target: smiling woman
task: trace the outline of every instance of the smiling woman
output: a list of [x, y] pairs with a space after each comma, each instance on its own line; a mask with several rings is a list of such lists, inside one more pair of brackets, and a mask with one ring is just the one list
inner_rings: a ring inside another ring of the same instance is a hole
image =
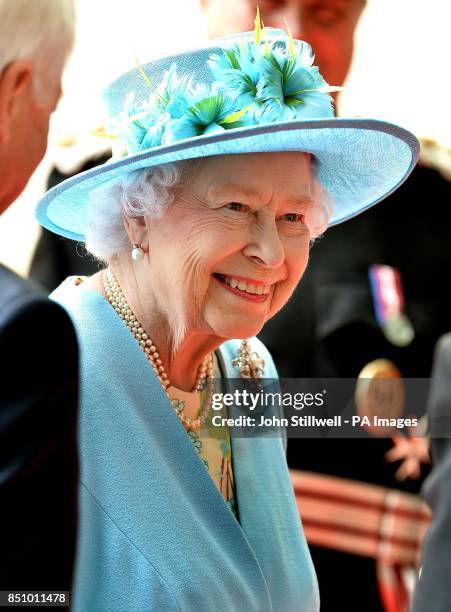
[[[47, 194], [38, 207], [38, 218], [48, 229], [86, 243], [88, 249], [108, 266], [87, 280], [68, 278], [52, 297], [67, 308], [76, 325], [81, 347], [82, 391], [80, 426], [81, 487], [81, 521], [74, 598], [74, 610], [201, 610], [318, 611], [317, 585], [288, 474], [283, 439], [256, 434], [253, 438], [233, 437], [226, 402], [212, 420], [212, 398], [237, 377], [278, 378], [275, 366], [265, 347], [253, 336], [287, 302], [307, 266], [310, 243], [327, 225], [345, 220], [374, 204], [404, 180], [417, 159], [417, 144], [412, 135], [396, 126], [365, 120], [335, 120], [328, 86], [314, 65], [310, 47], [279, 30], [263, 29], [257, 17], [255, 31], [219, 41], [214, 46], [164, 58], [124, 74], [107, 91], [117, 154], [109, 163], [68, 180]], [[283, 417], [279, 405], [273, 418]]]
[[[92, 194], [86, 233], [86, 246], [89, 251], [115, 268], [126, 267], [119, 274], [128, 278], [134, 277], [136, 266], [131, 262], [125, 247], [130, 244], [140, 244], [148, 254], [143, 260], [148, 264], [147, 276], [134, 280], [140, 292], [146, 291], [146, 312], [142, 316], [143, 327], [160, 330], [159, 347], [175, 358], [189, 330], [192, 335], [209, 333], [221, 339], [231, 337], [250, 337], [257, 334], [265, 322], [286, 303], [307, 265], [309, 242], [326, 226], [330, 213], [330, 200], [313, 174], [310, 156], [300, 152], [279, 152], [217, 157], [185, 161], [137, 171], [111, 185], [97, 190]], [[197, 313], [189, 296], [194, 294], [196, 298]], [[220, 302], [221, 308], [215, 310], [215, 299]], [[230, 299], [229, 293], [242, 299]]]

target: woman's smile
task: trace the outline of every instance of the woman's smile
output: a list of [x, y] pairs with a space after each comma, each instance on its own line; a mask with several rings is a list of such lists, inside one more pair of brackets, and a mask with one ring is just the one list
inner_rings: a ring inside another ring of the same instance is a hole
[[264, 302], [267, 300], [273, 283], [263, 283], [260, 281], [249, 279], [243, 279], [243, 277], [233, 276], [228, 276], [217, 273], [213, 274], [213, 276], [224, 289], [244, 299], [255, 302]]

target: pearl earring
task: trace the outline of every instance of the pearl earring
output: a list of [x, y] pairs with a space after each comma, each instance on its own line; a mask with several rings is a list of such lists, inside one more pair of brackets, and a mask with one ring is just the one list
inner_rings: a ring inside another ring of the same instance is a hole
[[132, 259], [135, 261], [141, 261], [144, 255], [144, 251], [143, 250], [139, 245], [133, 244], [133, 248], [131, 253]]

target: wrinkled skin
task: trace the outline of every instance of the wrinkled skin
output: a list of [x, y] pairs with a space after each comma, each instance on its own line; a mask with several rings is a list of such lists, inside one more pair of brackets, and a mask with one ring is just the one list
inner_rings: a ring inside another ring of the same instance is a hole
[[[308, 262], [310, 233], [307, 221], [312, 205], [312, 180], [310, 156], [300, 152], [284, 152], [213, 157], [202, 161], [193, 179], [179, 191], [173, 203], [161, 218], [142, 217], [128, 220], [126, 226], [131, 243], [141, 244], [146, 256], [139, 262], [132, 262], [128, 251], [116, 256], [111, 265], [135, 314], [159, 347], [165, 365], [175, 385], [188, 388], [193, 384], [200, 359], [227, 339], [251, 337], [258, 333], [266, 321], [284, 306], [302, 276]], [[214, 274], [240, 278], [271, 286], [265, 300], [253, 300], [230, 291]]]

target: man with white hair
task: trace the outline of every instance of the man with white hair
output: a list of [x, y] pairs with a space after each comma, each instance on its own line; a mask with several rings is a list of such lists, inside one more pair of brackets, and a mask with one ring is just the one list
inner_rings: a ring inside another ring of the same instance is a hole
[[61, 94], [61, 74], [68, 54], [72, 46], [74, 34], [74, 0], [41, 0], [34, 2], [23, 0], [0, 0], [0, 213], [4, 211], [22, 191], [34, 170], [44, 155], [47, 145], [49, 117], [55, 108]]
[[[0, 591], [21, 591], [70, 590], [75, 548], [78, 468], [75, 431], [78, 381], [78, 351], [74, 330], [65, 312], [37, 289], [4, 267], [0, 268]], [[0, 0], [0, 215], [22, 191], [46, 151], [49, 120], [61, 94], [61, 73], [73, 44], [75, 15], [74, 0]], [[16, 230], [19, 237], [21, 229], [19, 225]]]

